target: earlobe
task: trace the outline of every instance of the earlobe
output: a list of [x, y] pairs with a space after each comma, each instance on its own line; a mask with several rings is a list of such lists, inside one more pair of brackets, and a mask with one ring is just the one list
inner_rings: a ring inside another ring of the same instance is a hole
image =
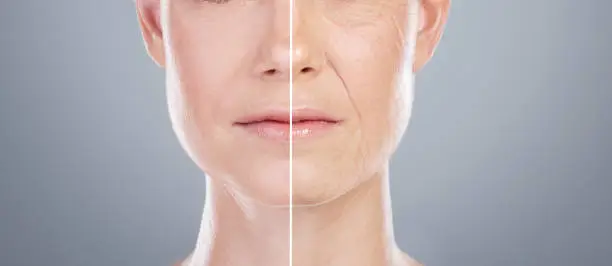
[[450, 0], [421, 0], [419, 16], [419, 31], [417, 37], [415, 49], [415, 55], [413, 68], [415, 73], [416, 72], [420, 71], [432, 57], [444, 31], [450, 7]]
[[144, 43], [148, 54], [156, 64], [161, 67], [165, 67], [165, 60], [163, 36], [160, 24], [159, 13], [159, 0], [136, 0], [137, 15]]

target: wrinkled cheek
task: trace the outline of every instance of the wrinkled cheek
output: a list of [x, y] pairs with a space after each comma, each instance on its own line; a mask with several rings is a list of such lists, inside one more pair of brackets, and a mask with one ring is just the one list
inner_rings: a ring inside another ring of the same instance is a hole
[[378, 71], [371, 69], [372, 79], [361, 84], [365, 85], [360, 90], [354, 91], [355, 106], [359, 115], [359, 130], [361, 139], [357, 140], [360, 144], [360, 159], [369, 165], [365, 167], [376, 167], [388, 160], [393, 150], [397, 135], [398, 118], [401, 117], [401, 112], [398, 106], [399, 91], [393, 85], [393, 70], [387, 65], [378, 65]]
[[385, 94], [379, 94], [378, 97], [371, 97], [369, 101], [363, 102], [361, 107], [361, 116], [358, 134], [359, 139], [356, 140], [359, 144], [356, 161], [360, 162], [363, 171], [369, 173], [374, 171], [388, 160], [392, 151], [394, 141], [393, 109], [390, 105], [390, 101]]
[[394, 130], [395, 126], [394, 123], [395, 121], [393, 111], [387, 108], [383, 112], [385, 113], [380, 113], [380, 116], [372, 122], [373, 125], [369, 127], [370, 145], [375, 146], [378, 156], [383, 157], [380, 159], [387, 159], [390, 155], [395, 138]]
[[363, 116], [360, 129], [361, 133], [360, 145], [359, 159], [364, 162], [366, 168], [378, 167], [389, 160], [397, 145], [399, 137], [398, 122], [395, 108], [386, 104], [389, 102], [385, 101], [380, 103], [387, 108], [380, 108], [375, 112], [371, 109], [368, 114]]
[[[371, 97], [371, 106], [364, 112], [364, 122], [366, 126], [364, 130], [366, 130], [370, 145], [374, 147], [379, 155], [385, 158], [389, 157], [397, 137], [397, 129], [400, 118], [403, 114], [400, 104], [401, 91], [397, 90], [393, 84], [391, 75], [385, 77], [385, 81], [381, 83], [375, 97]], [[392, 73], [390, 71], [386, 73]]]

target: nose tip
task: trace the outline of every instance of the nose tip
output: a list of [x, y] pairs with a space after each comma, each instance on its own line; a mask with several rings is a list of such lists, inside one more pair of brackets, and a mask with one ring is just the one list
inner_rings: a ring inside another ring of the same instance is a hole
[[293, 67], [292, 71], [295, 79], [299, 79], [316, 76], [322, 66], [322, 59], [310, 44], [308, 44], [301, 38], [294, 38], [294, 44], [292, 53], [293, 57], [291, 60], [292, 66]]
[[292, 81], [306, 79], [316, 77], [322, 69], [324, 65], [324, 52], [319, 49], [315, 42], [317, 38], [311, 38], [303, 33], [298, 34], [294, 32], [289, 32], [289, 34], [284, 33], [279, 35], [273, 35], [267, 43], [262, 51], [263, 59], [260, 63], [257, 71], [257, 75], [264, 79], [271, 81], [277, 80], [280, 81]]

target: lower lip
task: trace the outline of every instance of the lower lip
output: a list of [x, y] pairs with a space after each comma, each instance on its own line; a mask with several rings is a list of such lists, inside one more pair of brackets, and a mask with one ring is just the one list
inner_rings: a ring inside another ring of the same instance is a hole
[[290, 137], [292, 137], [292, 141], [317, 137], [321, 136], [328, 132], [333, 128], [337, 126], [339, 122], [317, 121], [294, 122], [292, 126], [288, 123], [266, 121], [262, 122], [243, 124], [238, 124], [248, 132], [259, 137], [266, 139], [278, 141], [290, 141]]

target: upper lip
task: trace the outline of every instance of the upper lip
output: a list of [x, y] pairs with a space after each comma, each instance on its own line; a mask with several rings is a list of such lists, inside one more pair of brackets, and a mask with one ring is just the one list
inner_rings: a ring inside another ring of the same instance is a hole
[[320, 110], [312, 108], [298, 108], [300, 109], [295, 109], [290, 112], [287, 110], [284, 111], [271, 109], [250, 115], [245, 116], [237, 120], [236, 124], [242, 125], [255, 123], [268, 121], [282, 123], [290, 123], [290, 120], [293, 120], [293, 123], [299, 122], [310, 121], [318, 121], [334, 123], [340, 122], [340, 119], [334, 117]]

